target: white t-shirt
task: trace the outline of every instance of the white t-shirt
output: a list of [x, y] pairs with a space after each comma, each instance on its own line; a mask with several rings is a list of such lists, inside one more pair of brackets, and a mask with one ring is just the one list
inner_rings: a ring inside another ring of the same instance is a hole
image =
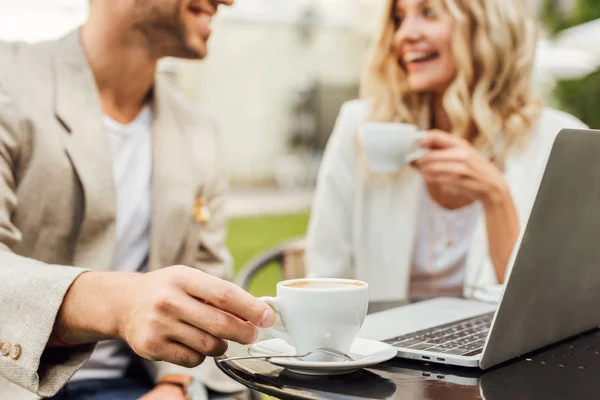
[[[113, 163], [113, 172], [116, 189], [116, 244], [113, 269], [121, 271], [142, 271], [146, 269], [150, 246], [150, 233], [152, 202], [151, 187], [152, 155], [152, 108], [146, 104], [134, 121], [126, 125], [116, 122], [107, 116], [103, 116], [103, 123], [109, 137]], [[90, 359], [74, 376], [73, 380], [92, 379], [109, 379], [123, 377], [130, 360], [131, 352], [121, 340], [99, 342]]]
[[479, 216], [482, 211], [480, 204], [476, 202], [462, 208], [453, 210], [445, 209], [431, 198], [424, 184], [423, 186], [417, 228], [412, 264], [410, 287], [410, 299], [425, 299], [440, 296], [461, 296], [465, 279], [466, 265], [466, 259], [471, 246], [472, 235]]

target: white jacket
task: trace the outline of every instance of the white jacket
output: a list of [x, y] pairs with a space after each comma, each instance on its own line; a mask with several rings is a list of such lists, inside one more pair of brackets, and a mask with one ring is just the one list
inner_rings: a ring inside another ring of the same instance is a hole
[[[323, 159], [318, 180], [307, 237], [306, 266], [309, 277], [342, 277], [362, 280], [369, 283], [371, 301], [388, 301], [405, 300], [408, 296], [413, 249], [422, 183], [420, 173], [410, 168], [397, 179], [364, 179], [363, 166], [358, 157], [357, 131], [366, 118], [367, 108], [363, 101], [355, 100], [343, 104]], [[545, 109], [525, 150], [510, 152], [505, 161], [505, 178], [512, 196], [523, 228], [528, 219], [555, 136], [563, 128], [584, 129], [585, 125], [573, 116], [556, 110]], [[464, 295], [468, 297], [485, 296], [485, 292], [497, 287], [498, 283], [488, 250], [485, 220], [482, 214], [474, 230], [471, 246], [467, 259]]]

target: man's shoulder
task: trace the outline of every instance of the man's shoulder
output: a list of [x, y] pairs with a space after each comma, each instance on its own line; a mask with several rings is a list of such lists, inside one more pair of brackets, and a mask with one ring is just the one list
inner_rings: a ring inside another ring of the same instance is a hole
[[32, 45], [28, 43], [16, 41], [0, 41], [0, 58], [1, 56], [3, 61], [2, 64], [3, 66], [8, 65], [13, 61], [17, 60], [30, 50]]
[[[20, 67], [22, 63], [33, 61], [39, 62], [46, 59], [48, 62], [56, 45], [56, 41], [49, 41], [34, 43], [29, 43], [18, 41], [0, 41], [0, 59], [3, 61], [0, 64], [1, 68], [7, 70], [16, 70]], [[43, 68], [48, 68], [49, 64], [37, 65]]]
[[53, 82], [52, 75], [54, 70], [52, 63], [55, 46], [55, 42], [43, 42], [34, 44], [19, 42], [12, 42], [0, 41], [0, 83], [3, 87], [4, 94], [8, 95], [18, 104], [26, 108], [28, 103], [34, 99], [38, 98], [45, 93], [51, 93], [44, 89]]
[[15, 64], [19, 62], [23, 58], [24, 54], [28, 52], [29, 45], [25, 43], [21, 42], [16, 42], [0, 41], [0, 58], [2, 61], [0, 64], [0, 80], [5, 81], [9, 78], [8, 74], [15, 69]]

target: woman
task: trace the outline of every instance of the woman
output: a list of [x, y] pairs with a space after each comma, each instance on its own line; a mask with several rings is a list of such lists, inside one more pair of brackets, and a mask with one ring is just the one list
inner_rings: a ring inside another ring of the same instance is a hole
[[[310, 276], [351, 277], [369, 282], [372, 302], [430, 298], [443, 295], [484, 296], [504, 282], [512, 250], [527, 219], [555, 136], [561, 128], [585, 128], [580, 121], [564, 113], [544, 108], [532, 92], [532, 67], [536, 42], [535, 24], [526, 15], [519, 0], [389, 0], [385, 21], [371, 57], [362, 86], [362, 100], [344, 104], [324, 156], [307, 239], [307, 269]], [[380, 179], [373, 173], [366, 173], [357, 133], [364, 122], [400, 122], [418, 125], [426, 134], [419, 145], [429, 151], [409, 168], [391, 178]]]

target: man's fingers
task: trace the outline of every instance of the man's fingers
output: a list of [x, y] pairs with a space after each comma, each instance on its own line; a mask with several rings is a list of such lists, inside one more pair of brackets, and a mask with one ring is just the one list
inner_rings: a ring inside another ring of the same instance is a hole
[[206, 274], [198, 270], [189, 269], [187, 279], [183, 281], [184, 290], [189, 294], [194, 297], [202, 299], [210, 303], [216, 307], [231, 314], [237, 315], [257, 326], [264, 327], [269, 327], [273, 325], [276, 317], [274, 311], [264, 302], [256, 298], [241, 288], [234, 284]]
[[203, 304], [196, 299], [188, 296], [180, 300], [180, 304], [179, 318], [185, 322], [211, 334], [216, 337], [237, 342], [243, 344], [249, 344], [253, 343], [258, 335], [258, 330], [252, 323], [244, 321], [233, 315], [218, 309], [208, 304]]
[[163, 345], [161, 349], [152, 359], [156, 361], [164, 361], [189, 368], [195, 367], [201, 364], [205, 360], [206, 356], [190, 347], [175, 341], [171, 341]]
[[183, 345], [199, 353], [209, 356], [215, 357], [224, 354], [228, 347], [227, 341], [216, 337], [194, 326], [181, 322], [180, 322], [169, 332], [168, 337], [170, 340]]

